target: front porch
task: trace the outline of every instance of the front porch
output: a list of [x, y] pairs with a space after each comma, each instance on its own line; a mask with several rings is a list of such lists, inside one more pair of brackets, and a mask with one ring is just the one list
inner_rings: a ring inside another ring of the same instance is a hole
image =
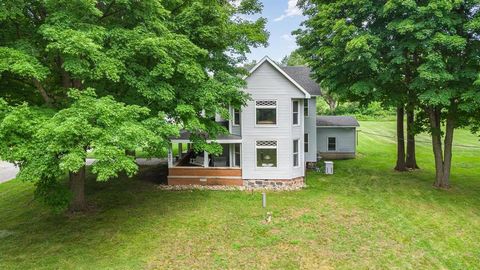
[[222, 153], [218, 155], [214, 155], [207, 152], [195, 152], [188, 133], [182, 133], [180, 137], [172, 139], [168, 157], [168, 185], [220, 185], [243, 186], [241, 163], [241, 137], [234, 135], [227, 135], [218, 137], [215, 141], [221, 145], [223, 149]]

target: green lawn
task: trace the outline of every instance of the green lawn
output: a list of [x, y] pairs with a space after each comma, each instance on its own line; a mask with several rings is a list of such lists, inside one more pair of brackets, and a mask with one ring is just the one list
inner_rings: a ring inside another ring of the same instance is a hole
[[[268, 192], [268, 209], [261, 209], [261, 193], [200, 191], [170, 192], [158, 190], [154, 184], [145, 181], [121, 179], [105, 183], [89, 182], [88, 187], [88, 199], [96, 205], [97, 211], [72, 217], [54, 214], [32, 199], [32, 184], [13, 181], [0, 185], [0, 269], [106, 269], [169, 269], [233, 269], [296, 269], [300, 268], [379, 269], [391, 268], [404, 269], [480, 269], [480, 145], [478, 138], [463, 130], [456, 133], [456, 144], [476, 147], [456, 146], [452, 176], [452, 189], [448, 191], [432, 189], [434, 171], [428, 136], [419, 136], [418, 158], [422, 171], [403, 173], [393, 172], [394, 156], [394, 122], [363, 122], [360, 135], [359, 159], [336, 162], [333, 177], [309, 172], [307, 189], [296, 192]], [[273, 213], [272, 223], [265, 225], [263, 221], [267, 210]], [[379, 134], [383, 136], [372, 135], [365, 132]]]

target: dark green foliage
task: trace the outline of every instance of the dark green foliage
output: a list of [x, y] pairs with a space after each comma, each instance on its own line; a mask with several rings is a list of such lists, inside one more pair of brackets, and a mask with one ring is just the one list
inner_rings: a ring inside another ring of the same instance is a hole
[[[259, 12], [262, 6], [257, 0], [234, 1], [172, 0], [119, 1], [61, 0], [42, 1], [30, 0], [7, 0], [0, 4], [0, 95], [8, 104], [0, 103], [0, 133], [2, 137], [0, 158], [21, 164], [20, 178], [37, 183], [38, 195], [62, 195], [56, 183], [69, 172], [77, 172], [84, 163], [88, 149], [99, 159], [92, 167], [99, 180], [107, 180], [123, 171], [132, 176], [137, 169], [134, 159], [124, 153], [140, 148], [148, 157], [165, 155], [169, 137], [181, 128], [188, 129], [200, 147], [213, 152], [218, 151], [218, 145], [207, 144], [199, 134], [210, 133], [212, 138], [226, 130], [210, 119], [217, 113], [228, 119], [227, 106], [240, 106], [249, 98], [239, 90], [245, 85], [240, 76], [244, 71], [236, 66], [243, 61], [250, 48], [266, 44], [265, 18], [253, 21], [242, 19], [242, 15]], [[56, 204], [65, 200], [52, 198], [47, 201]], [[39, 107], [51, 107], [48, 113]], [[16, 129], [13, 123], [20, 123]]]

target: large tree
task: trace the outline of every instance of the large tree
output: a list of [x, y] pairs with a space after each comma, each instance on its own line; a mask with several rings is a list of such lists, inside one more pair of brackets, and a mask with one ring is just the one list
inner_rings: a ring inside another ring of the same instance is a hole
[[[397, 168], [402, 169], [407, 166], [416, 167], [413, 135], [418, 130], [414, 125], [414, 111], [422, 110], [418, 117], [427, 116], [427, 129], [431, 132], [436, 168], [436, 177], [435, 186], [448, 188], [452, 154], [453, 130], [468, 123], [469, 117], [479, 109], [478, 101], [472, 97], [478, 97], [479, 47], [479, 1], [445, 1], [441, 0], [421, 1], [354, 1], [340, 0], [336, 1], [306, 0], [301, 3], [308, 20], [304, 23], [305, 29], [297, 31], [299, 42], [319, 81], [345, 96], [366, 102], [377, 99], [397, 106], [398, 118], [398, 157]], [[403, 126], [405, 107], [407, 111], [407, 149], [407, 156], [411, 159], [405, 161]], [[426, 123], [420, 118], [417, 124]], [[444, 134], [443, 146], [441, 140]]]
[[[92, 130], [106, 137], [113, 127], [119, 128], [125, 123], [139, 123], [130, 130], [116, 134], [116, 140], [126, 142], [130, 139], [131, 144], [118, 143], [116, 151], [131, 152], [137, 146], [145, 147], [151, 155], [159, 155], [165, 152], [166, 133], [171, 133], [180, 127], [190, 130], [199, 146], [212, 151], [218, 150], [218, 146], [205, 143], [197, 134], [208, 132], [213, 136], [226, 131], [211, 119], [218, 112], [226, 117], [228, 105], [239, 106], [248, 98], [240, 90], [244, 83], [239, 75], [244, 71], [237, 67], [245, 58], [251, 47], [266, 44], [265, 20], [261, 18], [253, 21], [243, 16], [261, 11], [261, 5], [257, 0], [232, 1], [174, 0], [117, 1], [65, 0], [6, 0], [0, 6], [0, 95], [6, 102], [19, 107], [5, 105], [2, 131], [5, 139], [1, 143], [0, 157], [20, 164], [20, 177], [35, 181], [38, 189], [44, 181], [58, 181], [64, 171], [69, 173], [71, 190], [75, 196], [73, 202], [82, 200], [83, 192], [75, 192], [83, 187], [85, 165], [80, 160], [90, 150], [100, 156], [110, 149], [111, 145], [99, 143], [92, 138]], [[16, 156], [11, 151], [17, 147], [34, 151], [43, 147], [39, 138], [50, 138], [55, 151], [46, 152], [51, 159], [38, 169], [27, 166], [26, 155]], [[14, 118], [32, 116], [31, 133], [26, 132], [24, 136], [12, 136], [8, 123]], [[132, 163], [99, 158], [96, 165], [109, 167], [112, 172], [124, 171], [132, 173]], [[97, 119], [104, 119], [114, 109], [131, 110], [132, 115], [119, 117], [115, 123], [100, 123]], [[60, 172], [51, 179], [41, 173], [44, 168]], [[87, 97], [92, 107], [90, 113], [86, 107], [78, 105]], [[102, 181], [116, 174], [101, 174], [101, 170], [94, 170]], [[147, 131], [154, 132], [161, 141], [150, 141]], [[63, 155], [76, 158], [74, 162], [64, 165]], [[84, 202], [72, 206], [72, 210], [83, 209]], [[66, 123], [76, 127], [69, 135]], [[80, 95], [70, 89], [89, 92]], [[74, 125], [81, 123], [87, 125], [84, 129]], [[51, 108], [47, 110], [37, 110], [38, 106]], [[127, 160], [126, 156], [119, 154], [120, 159]], [[76, 93], [73, 99], [67, 93]], [[58, 194], [47, 191], [40, 194]], [[29, 174], [39, 177], [22, 177]], [[72, 138], [76, 145], [65, 138]]]

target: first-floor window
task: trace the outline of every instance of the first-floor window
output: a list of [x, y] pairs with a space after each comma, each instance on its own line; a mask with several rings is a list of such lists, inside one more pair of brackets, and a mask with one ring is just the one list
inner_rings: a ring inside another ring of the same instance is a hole
[[257, 167], [277, 167], [277, 141], [257, 141], [256, 144], [256, 151]]
[[308, 133], [305, 133], [304, 136], [304, 150], [307, 154], [309, 147], [309, 137]]
[[328, 151], [336, 151], [336, 138], [334, 137], [328, 137]]
[[294, 140], [293, 143], [293, 166], [295, 167], [299, 166], [299, 140]]
[[234, 147], [234, 160], [235, 158], [234, 166], [236, 167], [240, 167], [241, 165], [241, 145], [239, 144], [235, 144]]

